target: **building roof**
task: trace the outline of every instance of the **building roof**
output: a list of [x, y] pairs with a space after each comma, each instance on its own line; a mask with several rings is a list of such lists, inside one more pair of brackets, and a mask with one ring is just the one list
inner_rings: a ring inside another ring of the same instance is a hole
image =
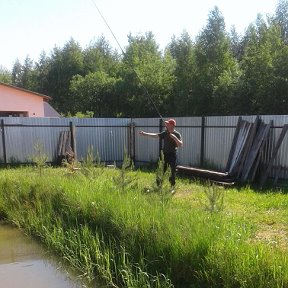
[[44, 117], [61, 117], [61, 116], [50, 104], [45, 101], [44, 102]]
[[39, 96], [43, 98], [47, 101], [51, 100], [52, 98], [49, 96], [39, 93], [32, 91], [22, 88], [8, 84], [0, 81], [0, 85], [8, 87], [22, 91], [28, 93], [33, 94], [37, 96]]

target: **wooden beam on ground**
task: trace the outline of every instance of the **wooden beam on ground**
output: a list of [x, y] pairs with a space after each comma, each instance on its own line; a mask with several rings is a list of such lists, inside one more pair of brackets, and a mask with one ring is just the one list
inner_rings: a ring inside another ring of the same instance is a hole
[[178, 165], [176, 168], [178, 172], [191, 176], [196, 177], [207, 179], [215, 181], [224, 182], [234, 182], [235, 179], [232, 177], [226, 172], [226, 173], [214, 171], [212, 170], [201, 169], [193, 167], [182, 166]]

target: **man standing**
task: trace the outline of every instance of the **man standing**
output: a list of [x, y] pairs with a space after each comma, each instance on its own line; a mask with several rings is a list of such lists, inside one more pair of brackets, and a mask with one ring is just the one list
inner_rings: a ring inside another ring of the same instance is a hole
[[163, 152], [164, 156], [164, 171], [166, 171], [168, 166], [169, 165], [171, 169], [171, 176], [169, 179], [171, 186], [174, 187], [175, 185], [176, 162], [177, 158], [177, 148], [183, 146], [182, 138], [180, 133], [179, 132], [175, 130], [176, 124], [176, 123], [175, 119], [170, 119], [166, 121], [165, 122], [166, 130], [160, 133], [150, 133], [142, 131], [139, 132], [140, 135], [148, 136], [154, 138], [159, 138], [164, 140]]

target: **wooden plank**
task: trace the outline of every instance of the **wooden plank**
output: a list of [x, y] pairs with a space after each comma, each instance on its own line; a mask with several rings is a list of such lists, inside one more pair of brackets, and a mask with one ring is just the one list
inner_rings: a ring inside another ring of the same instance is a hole
[[265, 152], [264, 150], [267, 142], [268, 141], [266, 137], [262, 143], [261, 147], [260, 148], [256, 159], [255, 162], [252, 173], [251, 174], [250, 181], [253, 182], [256, 176], [256, 174], [260, 164], [260, 162]]
[[74, 160], [77, 161], [77, 150], [76, 133], [76, 129], [75, 125], [74, 125], [71, 120], [70, 125], [70, 131], [71, 147], [74, 154]]
[[288, 129], [288, 124], [285, 124], [282, 129], [281, 133], [279, 137], [275, 147], [273, 150], [272, 155], [268, 163], [268, 165], [262, 176], [260, 180], [260, 188], [261, 186], [262, 188], [266, 181], [271, 168], [273, 164], [275, 158], [281, 145], [284, 138]]
[[226, 172], [221, 172], [210, 170], [197, 168], [195, 167], [191, 167], [179, 165], [178, 164], [176, 168], [179, 170], [184, 170], [190, 172], [190, 171], [192, 172], [196, 171], [201, 173], [205, 173], [213, 175], [223, 176], [227, 176], [230, 175]]
[[[265, 144], [263, 148], [263, 152], [261, 160], [263, 165], [268, 165], [269, 159], [270, 159], [272, 155], [273, 147], [275, 147], [275, 137], [273, 137], [274, 129], [270, 129], [269, 133], [265, 142]], [[273, 128], [273, 124], [272, 123], [272, 128]]]
[[270, 123], [271, 124], [270, 128], [259, 149], [258, 155], [254, 165], [253, 170], [251, 173], [250, 180], [250, 182], [253, 182], [255, 180], [256, 174], [259, 170], [260, 174], [261, 174], [259, 167], [264, 166], [265, 160], [267, 157], [268, 153], [272, 153], [269, 151], [271, 150], [270, 148], [272, 140], [271, 139], [271, 129], [273, 126], [273, 120], [271, 120]]
[[247, 145], [248, 138], [251, 132], [252, 126], [252, 124], [248, 122], [246, 122], [243, 128], [243, 130], [241, 134], [240, 132], [238, 152], [235, 159], [235, 162], [232, 168], [229, 172], [232, 175], [238, 175], [239, 171], [239, 170], [241, 167], [241, 162], [243, 158], [243, 156], [245, 152], [245, 148]]
[[226, 182], [220, 181], [212, 180], [211, 179], [212, 183], [214, 183], [221, 186], [226, 187], [230, 187], [235, 185], [237, 183], [235, 182]]
[[270, 141], [269, 141], [271, 137], [271, 129], [273, 125], [273, 120], [272, 120], [268, 123], [270, 123], [270, 127], [268, 131], [267, 130], [267, 135], [265, 136], [259, 149], [258, 156], [258, 158], [253, 168], [252, 174], [251, 173], [250, 181], [253, 182], [255, 178], [256, 174], [257, 170], [258, 171], [260, 163], [261, 163], [262, 159], [264, 159], [265, 155], [267, 155], [267, 151], [272, 149], [268, 149], [270, 148]]
[[240, 124], [240, 127], [236, 143], [233, 155], [232, 156], [231, 162], [229, 170], [225, 170], [227, 171], [231, 174], [233, 174], [235, 170], [235, 167], [237, 163], [238, 159], [242, 149], [245, 137], [245, 132], [247, 135], [247, 128], [248, 122], [244, 121], [243, 120]]
[[72, 141], [71, 137], [71, 133], [70, 131], [66, 131], [67, 136], [66, 141], [64, 147], [64, 154], [65, 156], [67, 152], [72, 150], [73, 151], [72, 147], [71, 146]]
[[270, 123], [266, 125], [261, 120], [261, 122], [258, 129], [257, 134], [256, 134], [250, 150], [247, 155], [242, 171], [241, 180], [239, 181], [244, 182], [248, 180], [248, 176], [251, 170], [258, 153], [263, 141], [267, 136], [269, 132], [269, 131], [272, 124], [271, 120]]
[[61, 148], [61, 152], [60, 154], [61, 156], [65, 156], [65, 152], [67, 139], [68, 135], [67, 134], [68, 131], [64, 131], [63, 134], [63, 140]]
[[258, 126], [259, 125], [261, 120], [260, 120], [259, 116], [257, 116], [254, 122], [247, 138], [247, 140], [245, 144], [245, 149], [244, 147], [242, 157], [239, 163], [239, 167], [237, 177], [235, 178], [239, 179], [242, 173], [244, 164], [247, 156], [250, 150], [256, 134]]
[[230, 176], [226, 171], [226, 173], [210, 170], [203, 169], [178, 165], [176, 168], [178, 172], [191, 176], [196, 177], [205, 178], [203, 179], [208, 179], [216, 181], [225, 182], [234, 182], [234, 178]]
[[259, 135], [262, 135], [265, 129], [265, 124], [261, 122], [254, 138], [251, 146], [248, 152], [244, 161], [241, 173], [240, 179], [241, 183], [245, 182], [247, 179], [251, 168], [257, 155], [258, 149], [261, 144], [261, 143], [259, 140]]
[[242, 119], [241, 115], [238, 119], [235, 132], [234, 135], [230, 150], [226, 166], [225, 171], [229, 171], [235, 151], [238, 138], [241, 126]]
[[243, 134], [240, 140], [241, 141], [240, 143], [239, 152], [237, 156], [237, 165], [241, 161], [244, 150], [247, 144], [248, 138], [250, 134], [252, 128], [252, 124], [247, 122], [244, 128], [246, 129], [243, 132]]
[[60, 132], [59, 140], [57, 150], [57, 155], [58, 157], [61, 156], [62, 147], [63, 143], [64, 132], [62, 132], [64, 131]]

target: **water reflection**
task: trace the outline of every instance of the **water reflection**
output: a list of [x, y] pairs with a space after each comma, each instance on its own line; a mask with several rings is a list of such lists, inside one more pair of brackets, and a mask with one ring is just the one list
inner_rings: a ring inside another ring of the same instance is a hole
[[52, 288], [73, 288], [88, 287], [83, 283], [74, 274], [63, 268], [65, 267], [56, 259], [51, 257], [51, 255], [47, 254], [41, 245], [25, 235], [19, 230], [8, 225], [0, 224], [0, 286], [4, 288], [41, 288]]

